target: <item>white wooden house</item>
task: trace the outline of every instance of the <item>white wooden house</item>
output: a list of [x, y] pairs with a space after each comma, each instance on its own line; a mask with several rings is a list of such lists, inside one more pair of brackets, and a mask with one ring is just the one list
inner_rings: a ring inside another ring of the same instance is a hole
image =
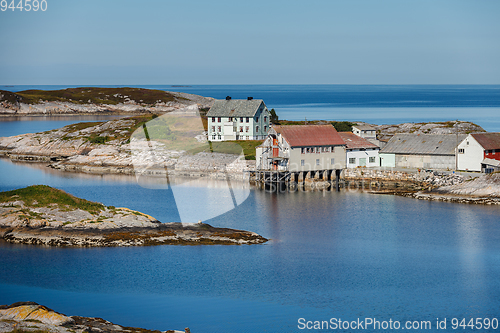
[[250, 97], [245, 100], [235, 100], [228, 96], [225, 100], [216, 100], [207, 114], [208, 126], [208, 140], [213, 141], [242, 140], [264, 140], [269, 130], [270, 122], [270, 113], [262, 99], [254, 99]]
[[380, 144], [378, 140], [377, 141], [376, 129], [373, 127], [369, 125], [353, 125], [352, 128], [352, 133], [374, 144], [378, 146], [380, 146]]
[[343, 140], [346, 144], [346, 154], [347, 168], [366, 167], [375, 167], [380, 166], [379, 156], [379, 152], [380, 148], [376, 145], [361, 137], [353, 133], [347, 132], [339, 132], [339, 134]]

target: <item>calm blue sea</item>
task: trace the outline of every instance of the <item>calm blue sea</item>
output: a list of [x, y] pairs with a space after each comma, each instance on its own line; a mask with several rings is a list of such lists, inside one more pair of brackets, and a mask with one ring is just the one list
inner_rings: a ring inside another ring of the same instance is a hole
[[[0, 305], [29, 300], [44, 304], [65, 314], [101, 317], [120, 324], [162, 330], [191, 328], [191, 332], [302, 332], [298, 320], [328, 321], [332, 318], [351, 321], [373, 318], [379, 321], [431, 321], [432, 327], [427, 332], [473, 332], [465, 329], [452, 330], [451, 318], [500, 318], [500, 207], [494, 207], [421, 201], [394, 196], [374, 195], [357, 191], [272, 194], [251, 189], [248, 199], [231, 211], [205, 222], [217, 226], [251, 230], [271, 239], [267, 244], [255, 246], [176, 246], [76, 249], [12, 245], [0, 242]], [[145, 86], [151, 88], [182, 91], [219, 98], [229, 95], [235, 98], [260, 97], [283, 118], [300, 119], [306, 114], [308, 119], [362, 120], [375, 123], [458, 119], [475, 121], [486, 129], [499, 131], [499, 86], [195, 86], [189, 87]], [[37, 164], [14, 163], [0, 158], [0, 192], [35, 184], [46, 184], [63, 189], [77, 196], [115, 206], [123, 206], [143, 211], [165, 222], [179, 221], [179, 212], [171, 189], [154, 190], [141, 187], [133, 177], [109, 175], [101, 176], [67, 173], [51, 170]], [[0, 119], [0, 136], [52, 129], [74, 121], [91, 121], [95, 118], [37, 118], [29, 121]], [[438, 320], [447, 319], [447, 330], [435, 328]], [[19, 91], [38, 87], [0, 87]], [[390, 332], [390, 330], [367, 328], [366, 332]], [[208, 189], [194, 187], [192, 196]], [[37, 88], [56, 89], [65, 87], [45, 86]], [[199, 204], [193, 201], [192, 209], [195, 213]], [[479, 330], [499, 333], [499, 329]], [[456, 116], [460, 110], [464, 118]]]
[[[310, 120], [339, 120], [362, 121], [375, 124], [394, 124], [408, 122], [416, 122], [462, 120], [476, 123], [488, 131], [500, 131], [500, 85], [203, 85], [183, 86], [161, 85], [130, 85], [136, 87], [184, 92], [222, 99], [228, 96], [239, 99], [250, 97], [263, 99], [269, 108], [274, 108], [281, 119], [302, 120], [306, 118]], [[0, 89], [17, 92], [22, 90], [35, 89], [52, 90], [77, 86], [0, 86]]]
[[[500, 207], [494, 207], [421, 201], [394, 196], [374, 195], [361, 192], [294, 193], [277, 195], [252, 190], [248, 199], [235, 209], [206, 222], [216, 226], [253, 230], [272, 240], [266, 244], [254, 246], [172, 246], [74, 249], [0, 244], [0, 305], [25, 300], [35, 301], [70, 315], [99, 316], [120, 324], [161, 330], [191, 328], [192, 332], [300, 332], [298, 319], [315, 320], [374, 318], [380, 321], [432, 321], [433, 325], [437, 318], [500, 318]], [[110, 205], [131, 207], [152, 215], [163, 221], [178, 221], [179, 217], [171, 191], [143, 189], [130, 177], [104, 177], [48, 171], [37, 165], [11, 163], [0, 159], [1, 191], [41, 183], [61, 188], [75, 195]], [[377, 329], [368, 332], [385, 332]]]

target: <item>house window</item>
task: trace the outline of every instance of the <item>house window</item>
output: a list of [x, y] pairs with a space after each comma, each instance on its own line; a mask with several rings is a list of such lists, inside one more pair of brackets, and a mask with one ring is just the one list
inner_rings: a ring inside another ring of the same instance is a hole
[[349, 158], [349, 164], [355, 164], [356, 162], [356, 158]]
[[259, 117], [257, 115], [256, 120], [257, 123], [259, 121]]
[[267, 123], [267, 116], [264, 116], [264, 122]]
[[322, 147], [322, 151], [325, 152], [329, 152], [329, 147]]
[[305, 161], [303, 158], [301, 161], [301, 166], [304, 166], [305, 165]]
[[331, 158], [331, 165], [334, 165], [335, 163], [335, 159], [333, 158]]
[[306, 152], [306, 148], [301, 148], [301, 154], [305, 154]]
[[461, 148], [459, 148], [458, 151], [458, 153], [463, 154], [465, 153], [465, 149]]
[[267, 132], [267, 126], [264, 126], [264, 132], [268, 133]]
[[216, 139], [216, 135], [215, 132], [212, 136], [212, 139], [215, 140]]
[[246, 123], [249, 123], [249, 117], [246, 117]]
[[315, 149], [316, 153], [320, 153], [321, 149], [321, 147], [315, 147]]
[[319, 166], [320, 164], [320, 159], [316, 159], [316, 165]]
[[249, 126], [246, 126], [245, 128], [245, 132], [248, 133], [249, 131]]
[[221, 135], [219, 133], [218, 137], [219, 141], [221, 139]]
[[259, 126], [256, 126], [256, 132], [259, 132]]
[[218, 121], [220, 124], [221, 121], [221, 117], [218, 117]]
[[375, 163], [375, 157], [369, 157], [369, 163]]
[[243, 117], [240, 117], [240, 122], [243, 122]]
[[221, 126], [218, 126], [217, 131], [220, 132], [221, 132]]
[[215, 132], [215, 126], [210, 127], [212, 128], [212, 132]]
[[243, 126], [240, 126], [240, 131], [242, 134], [243, 130]]
[[212, 122], [215, 122], [215, 117], [212, 117]]

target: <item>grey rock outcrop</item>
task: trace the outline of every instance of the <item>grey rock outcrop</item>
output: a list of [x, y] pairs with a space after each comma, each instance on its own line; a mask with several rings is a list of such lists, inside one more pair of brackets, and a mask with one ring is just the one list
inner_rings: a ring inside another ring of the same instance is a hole
[[122, 333], [128, 332], [155, 333], [181, 333], [185, 331], [172, 330], [164, 331], [155, 331], [139, 328], [121, 326], [100, 318], [73, 316], [68, 316], [56, 312], [46, 307], [33, 302], [19, 302], [11, 305], [0, 305], [0, 333], [15, 332], [28, 332], [32, 331], [37, 332], [72, 333], [97, 332]]

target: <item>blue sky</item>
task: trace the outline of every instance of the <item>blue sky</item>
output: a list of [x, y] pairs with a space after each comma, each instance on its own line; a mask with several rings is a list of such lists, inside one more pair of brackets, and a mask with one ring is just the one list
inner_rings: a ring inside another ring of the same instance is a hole
[[167, 0], [47, 0], [47, 11], [30, 12], [10, 11], [0, 12], [0, 84], [118, 84], [411, 84], [500, 84], [500, 1], [475, 1], [329, 0], [294, 1], [256, 0], [250, 2], [215, 0], [208, 1], [186, 0], [173, 1]]

